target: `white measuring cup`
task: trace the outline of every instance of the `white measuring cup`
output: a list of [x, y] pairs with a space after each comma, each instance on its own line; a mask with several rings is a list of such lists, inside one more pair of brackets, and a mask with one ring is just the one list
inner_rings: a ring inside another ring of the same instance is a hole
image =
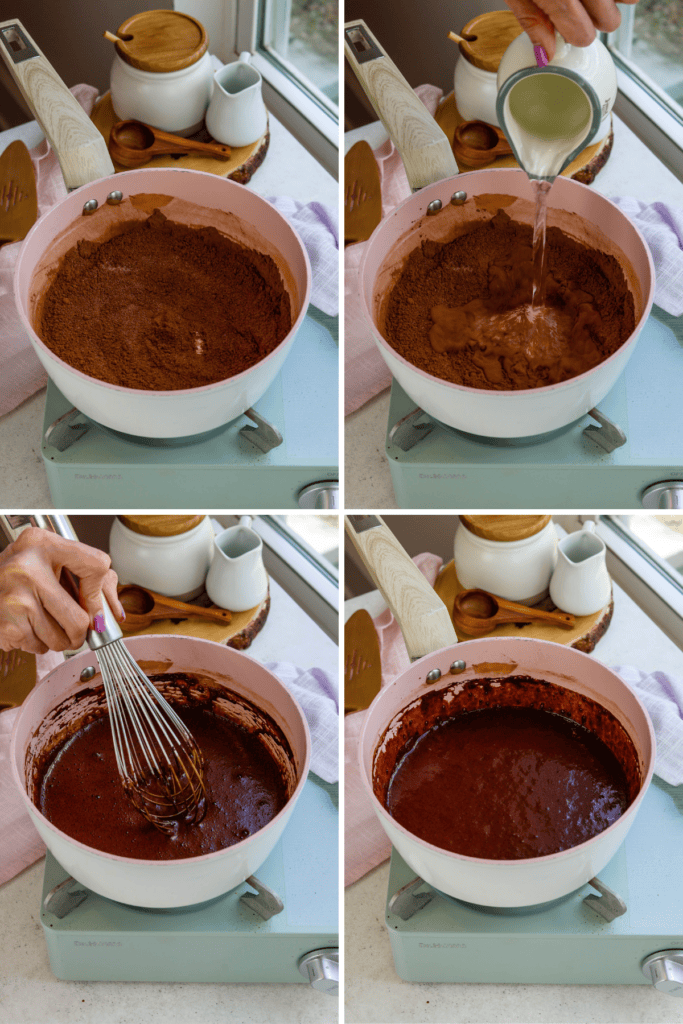
[[262, 94], [262, 79], [258, 70], [251, 65], [252, 54], [244, 50], [238, 60], [225, 66], [213, 75], [213, 90], [205, 120], [207, 129], [213, 138], [219, 142], [234, 147], [242, 147], [252, 144], [264, 134], [267, 128], [267, 113]]

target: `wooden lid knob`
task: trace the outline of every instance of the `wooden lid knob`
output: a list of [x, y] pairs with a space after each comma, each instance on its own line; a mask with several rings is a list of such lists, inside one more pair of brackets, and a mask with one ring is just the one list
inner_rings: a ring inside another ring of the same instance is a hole
[[208, 35], [200, 22], [191, 16], [177, 11], [152, 10], [141, 12], [124, 21], [117, 30], [118, 40], [114, 46], [121, 59], [139, 70], [156, 73], [168, 73], [186, 68], [197, 62], [208, 49]]
[[466, 24], [460, 34], [468, 41], [459, 43], [460, 52], [468, 62], [483, 70], [496, 73], [503, 55], [510, 44], [522, 31], [520, 23], [512, 12], [500, 10], [479, 15]]
[[484, 539], [499, 542], [511, 542], [521, 540], [539, 533], [552, 519], [552, 515], [471, 515], [460, 515], [460, 521], [470, 532]]
[[201, 523], [206, 517], [202, 515], [180, 515], [176, 516], [170, 515], [119, 515], [119, 519], [121, 523], [134, 532], [148, 536], [163, 537], [180, 535], [193, 529]]

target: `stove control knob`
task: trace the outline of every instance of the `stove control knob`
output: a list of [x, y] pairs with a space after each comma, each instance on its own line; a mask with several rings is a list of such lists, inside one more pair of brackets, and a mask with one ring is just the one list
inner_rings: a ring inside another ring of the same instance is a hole
[[658, 952], [649, 956], [642, 962], [641, 967], [642, 972], [651, 982], [654, 987], [660, 991], [673, 996], [683, 997], [683, 949], [670, 949]]
[[322, 510], [339, 508], [339, 483], [336, 479], [316, 482], [307, 486], [300, 491], [297, 497], [298, 503], [300, 508]]
[[301, 957], [298, 963], [299, 971], [308, 981], [313, 988], [331, 995], [337, 994], [339, 986], [339, 952], [337, 947], [313, 950]]
[[668, 480], [651, 485], [642, 492], [641, 499], [643, 507], [647, 509], [683, 509], [683, 480]]

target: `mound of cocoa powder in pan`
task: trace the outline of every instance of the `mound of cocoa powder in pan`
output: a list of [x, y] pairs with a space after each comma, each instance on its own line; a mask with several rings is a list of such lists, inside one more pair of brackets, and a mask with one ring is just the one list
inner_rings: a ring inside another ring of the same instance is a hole
[[626, 341], [635, 328], [634, 302], [621, 267], [615, 257], [581, 244], [556, 227], [548, 227], [546, 239], [546, 301], [532, 323], [528, 317], [532, 280], [532, 228], [514, 221], [501, 209], [490, 221], [446, 243], [426, 241], [409, 256], [387, 302], [383, 334], [389, 343], [408, 361], [433, 376], [465, 386], [496, 390], [519, 390], [545, 386], [577, 375], [601, 363]]
[[271, 258], [237, 243], [211, 227], [191, 227], [168, 220], [158, 209], [150, 217], [109, 240], [98, 243], [82, 241], [67, 252], [43, 300], [37, 327], [38, 335], [57, 356], [85, 374], [116, 385], [143, 390], [177, 390], [203, 386], [234, 376], [262, 360], [286, 337], [292, 326], [291, 304], [277, 266]]

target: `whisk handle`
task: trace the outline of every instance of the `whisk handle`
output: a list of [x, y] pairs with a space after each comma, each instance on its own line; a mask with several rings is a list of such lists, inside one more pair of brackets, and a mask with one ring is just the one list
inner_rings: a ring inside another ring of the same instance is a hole
[[[88, 631], [86, 639], [90, 649], [95, 650], [123, 637], [121, 629], [104, 595], [102, 595], [102, 606], [105, 628], [103, 632], [98, 632], [92, 629]], [[36, 527], [49, 530], [68, 540], [78, 540], [66, 516], [58, 514], [32, 514], [31, 519]], [[66, 570], [71, 578], [75, 581], [76, 593], [76, 599], [78, 594], [78, 585], [74, 575]]]

